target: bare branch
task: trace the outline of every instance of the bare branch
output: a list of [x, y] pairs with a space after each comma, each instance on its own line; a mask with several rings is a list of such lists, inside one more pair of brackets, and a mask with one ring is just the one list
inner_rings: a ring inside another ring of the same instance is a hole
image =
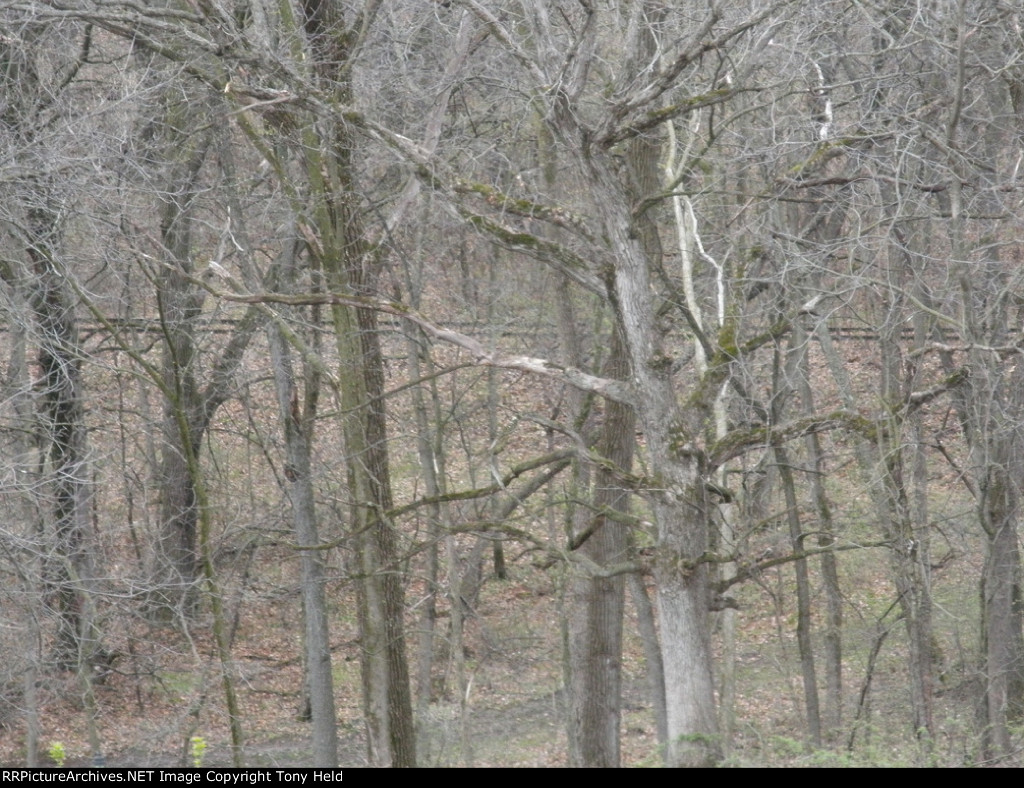
[[834, 544], [818, 548], [806, 549], [748, 564], [739, 561], [736, 555], [717, 556], [710, 554], [701, 557], [696, 563], [729, 563], [738, 562], [738, 570], [735, 576], [720, 580], [713, 589], [720, 594], [737, 584], [756, 577], [765, 570], [817, 555], [854, 550], [893, 546], [889, 540], [858, 543]]
[[[469, 351], [478, 365], [519, 370], [546, 376], [623, 404], [634, 405], [634, 395], [631, 385], [622, 381], [595, 376], [574, 367], [561, 365], [544, 359], [525, 356], [503, 356], [487, 350], [481, 342], [465, 334], [436, 325], [405, 305], [394, 301], [336, 293], [311, 293], [301, 294], [228, 292], [214, 288], [208, 281], [195, 280], [216, 296], [228, 301], [251, 304], [324, 305], [341, 305], [371, 309], [409, 320], [434, 339], [455, 345]], [[211, 269], [217, 276], [223, 276], [215, 269]]]
[[529, 71], [539, 85], [544, 85], [547, 81], [546, 75], [534, 59], [516, 42], [511, 34], [493, 14], [476, 0], [461, 0], [461, 3], [471, 10], [487, 27], [490, 32], [500, 41], [507, 51]]
[[844, 429], [870, 440], [876, 440], [880, 429], [879, 425], [871, 419], [856, 413], [845, 411], [836, 411], [824, 416], [816, 416], [797, 420], [781, 425], [766, 425], [734, 430], [708, 448], [707, 454], [711, 464], [718, 466], [754, 447], [765, 447], [803, 437], [812, 434], [838, 429]]
[[[576, 455], [575, 449], [563, 449], [514, 465], [499, 481], [485, 487], [459, 491], [421, 498], [409, 503], [391, 509], [386, 513], [389, 518], [399, 517], [424, 506], [433, 504], [477, 499], [504, 492], [511, 483], [524, 474], [547, 465], [552, 467], [556, 473], [566, 467]], [[517, 503], [527, 496], [521, 493], [516, 498]], [[527, 491], [532, 486], [532, 482], [527, 485]]]

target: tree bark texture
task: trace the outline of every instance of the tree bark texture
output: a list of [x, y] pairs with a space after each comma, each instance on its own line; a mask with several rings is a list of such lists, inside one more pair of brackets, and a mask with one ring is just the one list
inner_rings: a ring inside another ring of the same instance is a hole
[[[570, 658], [571, 690], [570, 733], [579, 767], [617, 768], [620, 764], [621, 678], [622, 645], [625, 581], [622, 576], [603, 578], [584, 576], [572, 578], [574, 619], [571, 625]], [[591, 534], [578, 549], [599, 567], [625, 561], [627, 554], [627, 536], [625, 527], [602, 514], [603, 509], [626, 512], [630, 492], [622, 489], [614, 471], [601, 467], [593, 472], [593, 513], [585, 524]], [[616, 468], [628, 473], [632, 465], [635, 436], [635, 415], [628, 406], [606, 401], [596, 451]], [[621, 338], [613, 336], [605, 375], [624, 378], [629, 372]]]
[[[357, 600], [368, 755], [372, 765], [410, 767], [416, 764], [415, 732], [404, 629], [405, 604], [396, 530], [385, 513], [392, 505], [384, 397], [384, 371], [375, 310], [332, 304], [332, 316], [340, 367], [339, 384], [350, 504], [350, 522], [357, 574]], [[318, 127], [309, 126], [304, 132], [305, 173], [311, 188], [310, 217], [319, 237], [317, 255], [330, 291], [364, 296], [371, 293], [373, 259], [366, 246], [354, 186], [354, 140], [339, 123], [325, 119]], [[333, 0], [304, 0], [303, 25], [319, 83], [344, 107], [351, 96], [351, 67], [348, 48], [356, 31], [346, 26], [342, 4]]]
[[590, 191], [603, 197], [593, 204], [613, 258], [603, 273], [628, 358], [636, 400], [637, 422], [646, 440], [649, 462], [658, 488], [647, 491], [658, 530], [655, 567], [662, 641], [669, 741], [665, 760], [669, 766], [708, 765], [720, 758], [708, 621], [709, 581], [706, 565], [698, 560], [708, 550], [709, 526], [705, 486], [707, 470], [697, 444], [702, 422], [700, 410], [681, 408], [672, 373], [672, 359], [661, 350], [655, 328], [650, 265], [634, 230], [629, 208], [631, 201], [613, 170], [607, 154], [598, 150], [577, 147], [579, 175]]

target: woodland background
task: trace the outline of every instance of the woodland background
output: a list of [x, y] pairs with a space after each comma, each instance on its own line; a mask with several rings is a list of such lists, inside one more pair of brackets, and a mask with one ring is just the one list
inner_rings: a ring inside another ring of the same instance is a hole
[[1020, 524], [1024, 453], [1024, 227], [1024, 13], [1012, 2], [548, 0], [1, 0], [0, 5], [0, 627], [0, 761], [41, 764], [55, 740], [79, 763], [190, 764], [194, 736], [207, 745], [206, 763], [330, 765], [533, 764], [610, 765], [1021, 764], [1024, 705]]

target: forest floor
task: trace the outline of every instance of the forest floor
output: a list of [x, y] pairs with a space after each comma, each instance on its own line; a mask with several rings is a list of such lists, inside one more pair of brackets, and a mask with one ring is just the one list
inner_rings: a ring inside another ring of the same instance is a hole
[[[966, 653], [974, 634], [963, 625], [975, 615], [963, 607], [974, 600], [949, 573], [942, 578], [950, 587], [937, 595], [938, 623], [943, 636], [936, 704], [936, 741], [922, 744], [910, 731], [902, 622], [892, 613], [884, 563], [865, 554], [864, 559], [846, 559], [844, 582], [850, 592], [844, 646], [843, 728], [830, 747], [815, 749], [807, 744], [802, 686], [795, 643], [795, 620], [785, 575], [774, 573], [739, 589], [736, 722], [726, 765], [842, 766], [846, 765], [951, 766], [977, 763], [978, 741]], [[437, 622], [431, 704], [420, 717], [418, 760], [423, 766], [566, 766], [559, 579], [556, 571], [514, 563], [510, 580], [487, 582], [474, 615], [466, 619], [466, 711], [462, 717], [446, 644], [449, 618], [442, 604]], [[107, 766], [167, 767], [192, 765], [188, 742], [197, 735], [206, 743], [203, 766], [230, 766], [230, 740], [210, 627], [158, 628], [132, 618], [129, 624], [107, 633], [108, 644], [119, 656], [97, 691], [97, 736]], [[298, 597], [281, 576], [265, 574], [239, 592], [230, 606], [236, 623], [233, 650], [235, 678], [243, 714], [245, 765], [256, 767], [309, 765], [311, 724], [297, 720], [302, 679]], [[361, 716], [358, 648], [352, 600], [340, 583], [332, 590], [332, 643], [341, 765], [354, 768], [367, 763]], [[78, 681], [71, 673], [41, 676], [38, 691], [40, 761], [49, 765], [48, 745], [59, 741], [68, 755], [66, 765], [85, 766], [93, 762], [88, 723]], [[660, 761], [641, 645], [631, 604], [627, 604], [623, 669], [622, 761], [627, 766], [657, 766]], [[26, 717], [21, 699], [0, 698], [0, 766], [25, 765]], [[417, 600], [409, 598], [410, 664], [415, 664]], [[879, 638], [883, 641], [874, 663], [869, 656]]]
[[[417, 756], [421, 765], [526, 766], [562, 766], [566, 758], [557, 599], [549, 579], [534, 576], [528, 580], [487, 584], [475, 615], [467, 618], [465, 645], [468, 701], [463, 722], [443, 642], [447, 635], [448, 617], [443, 609], [436, 628], [441, 642], [436, 655], [432, 703], [422, 717]], [[154, 767], [190, 766], [189, 741], [200, 735], [206, 744], [203, 766], [231, 766], [230, 739], [223, 707], [219, 674], [209, 627], [161, 629], [136, 621], [134, 626], [107, 636], [120, 657], [96, 689], [99, 737], [105, 766]], [[300, 643], [293, 627], [299, 613], [296, 597], [259, 600], [253, 593], [239, 609], [233, 650], [237, 686], [244, 716], [245, 764], [253, 767], [310, 765], [311, 725], [297, 719], [302, 681]], [[350, 598], [336, 597], [332, 642], [341, 764], [352, 768], [367, 764], [360, 709], [358, 651]], [[88, 724], [77, 677], [69, 673], [42, 677], [38, 691], [41, 764], [53, 764], [45, 752], [53, 741], [63, 744], [69, 766], [88, 766], [92, 761]], [[635, 642], [625, 660], [624, 755], [632, 765], [652, 760], [656, 749], [654, 723]], [[25, 721], [14, 702], [0, 716], [0, 766], [25, 764]], [[410, 634], [418, 624], [410, 618]]]

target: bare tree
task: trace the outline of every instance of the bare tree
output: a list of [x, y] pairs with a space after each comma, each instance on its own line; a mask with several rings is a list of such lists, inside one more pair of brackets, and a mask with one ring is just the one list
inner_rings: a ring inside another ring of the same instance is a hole
[[[1003, 757], [1011, 751], [1009, 722], [1024, 715], [1024, 649], [1021, 558], [1019, 544], [1021, 448], [1021, 377], [1016, 358], [992, 349], [1013, 344], [1008, 330], [1019, 323], [1019, 306], [1013, 294], [1019, 282], [1020, 249], [1005, 242], [1020, 231], [1016, 209], [1006, 204], [1007, 183], [1001, 163], [1016, 156], [1023, 127], [1021, 65], [991, 69], [1002, 46], [1018, 46], [1021, 41], [1020, 12], [1004, 11], [999, 22], [990, 22], [976, 5], [962, 1], [956, 8], [955, 24], [948, 40], [955, 77], [951, 84], [945, 126], [929, 137], [948, 187], [949, 246], [956, 285], [957, 325], [967, 346], [966, 360], [970, 375], [959, 400], [962, 423], [971, 453], [969, 465], [985, 547], [985, 560], [981, 580], [981, 656], [985, 717], [984, 750], [989, 757]], [[986, 98], [982, 103], [969, 100], [974, 89]]]
[[[660, 304], [653, 294], [658, 266], [641, 242], [638, 220], [653, 205], [650, 194], [635, 194], [616, 161], [615, 146], [654, 132], [662, 123], [704, 105], [728, 100], [731, 91], [716, 91], [672, 105], [669, 95], [683, 72], [695, 66], [707, 35], [720, 23], [716, 13], [709, 14], [666, 58], [666, 66], [647, 63], [632, 50], [604, 49], [606, 24], [637, 30], [648, 24], [642, 4], [607, 12], [587, 4], [560, 10], [564, 26], [539, 5], [524, 6], [523, 24], [529, 38], [517, 34], [494, 10], [476, 2], [466, 4], [481, 19], [508, 59], [526, 74], [543, 101], [543, 113], [583, 194], [601, 197], [584, 203], [594, 226], [593, 236], [604, 240], [593, 252], [601, 279], [573, 264], [573, 255], [531, 240], [530, 246], [577, 281], [591, 286], [611, 303], [630, 368], [629, 393], [621, 396], [635, 410], [656, 484], [646, 492], [658, 526], [658, 556], [655, 561], [668, 697], [669, 764], [700, 763], [715, 759], [718, 748], [707, 612], [709, 596], [707, 569], [700, 559], [709, 548], [709, 517], [705, 492], [707, 466], [702, 456], [703, 422], [730, 358], [716, 358], [705, 377], [682, 402], [676, 391], [678, 364], [658, 322]], [[596, 116], [590, 109], [590, 89], [599, 77], [595, 61], [598, 52], [615, 59], [611, 87], [614, 100]], [[748, 31], [755, 22], [745, 19], [715, 32], [719, 47]], [[538, 207], [531, 214], [572, 223], [575, 215], [561, 209]], [[522, 237], [485, 224], [500, 241], [513, 244]], [[678, 18], [664, 21], [664, 29], [678, 29]], [[637, 33], [626, 45], [642, 40]]]
[[[206, 587], [238, 764], [244, 757], [221, 565], [239, 568], [229, 544], [242, 531], [263, 551], [259, 529], [240, 518], [215, 532], [222, 503], [253, 510], [212, 485], [209, 471], [225, 447], [219, 427], [243, 370], [276, 404], [283, 440], [246, 472], [284, 470], [265, 494], [290, 515], [300, 578], [315, 760], [337, 763], [325, 570], [335, 547], [347, 550], [344, 577], [355, 592], [368, 760], [375, 765], [416, 765], [417, 741], [407, 658], [408, 587], [421, 588], [417, 710], [423, 735], [441, 660], [436, 659], [445, 590], [451, 608], [452, 665], [465, 729], [468, 705], [464, 615], [484, 581], [485, 547], [495, 549], [495, 574], [516, 574], [516, 539], [545, 567], [566, 566], [567, 683], [570, 764], [619, 766], [625, 575], [643, 600], [645, 579], [654, 577], [661, 644], [646, 621], [654, 703], [665, 702], [660, 732], [669, 765], [706, 765], [720, 760], [736, 725], [730, 709], [740, 671], [730, 655], [744, 615], [724, 593], [779, 566], [780, 610], [793, 599], [809, 742], [822, 745], [839, 737], [845, 677], [838, 551], [863, 547], [844, 539], [849, 526], [884, 553], [892, 594], [883, 601], [901, 620], [869, 655], [864, 698], [877, 660], [898, 655], [906, 667], [906, 718], [925, 754], [942, 731], [936, 678], [941, 610], [932, 602], [950, 554], [937, 560], [936, 476], [945, 472], [972, 503], [972, 525], [958, 536], [983, 552], [976, 693], [983, 709], [982, 742], [989, 757], [1011, 754], [1024, 691], [1020, 542], [1019, 185], [1024, 75], [1018, 11], [972, 1], [811, 6], [784, 1], [751, 9], [739, 3], [454, 0], [428, 4], [321, 0], [167, 3], [10, 1], [0, 13], [4, 312], [28, 317], [9, 336], [8, 437], [21, 456], [12, 487], [25, 505], [20, 531], [3, 539], [5, 571], [37, 590], [34, 562], [46, 565], [57, 642], [64, 664], [85, 665], [97, 649], [90, 506], [98, 523], [117, 503], [90, 497], [88, 350], [78, 324], [84, 309], [160, 403], [150, 458], [160, 498], [151, 498], [154, 552], [149, 614], [187, 626]], [[336, 534], [318, 500], [317, 430], [337, 429]], [[406, 412], [415, 481], [401, 478], [390, 414]], [[849, 464], [866, 517], [830, 505]], [[870, 335], [855, 366], [832, 341], [855, 322]], [[543, 526], [529, 497], [572, 465], [566, 496], [551, 488]], [[723, 687], [716, 697], [713, 637], [722, 622]], [[764, 473], [765, 511], [745, 499], [755, 474]], [[119, 605], [131, 610], [143, 594], [129, 577]], [[78, 135], [75, 106], [103, 134]], [[328, 315], [330, 347], [320, 346], [320, 312]], [[390, 324], [401, 325], [405, 344], [388, 346]], [[275, 434], [250, 407], [255, 434]], [[777, 554], [752, 553], [752, 544], [772, 540]], [[321, 385], [337, 404], [335, 415], [319, 400]], [[39, 438], [36, 454], [15, 429]]]
[[[0, 81], [6, 98], [1, 115], [3, 145], [16, 164], [7, 174], [7, 209], [1, 219], [10, 243], [22, 251], [5, 259], [2, 269], [5, 281], [28, 298], [34, 324], [33, 336], [40, 375], [38, 440], [46, 472], [43, 528], [39, 535], [48, 546], [43, 572], [57, 621], [54, 650], [56, 663], [66, 669], [82, 669], [86, 677], [99, 646], [93, 591], [95, 560], [90, 514], [91, 485], [82, 365], [83, 357], [78, 325], [78, 299], [68, 281], [70, 262], [66, 253], [66, 231], [74, 192], [65, 191], [70, 184], [46, 160], [48, 137], [64, 140], [72, 114], [73, 79], [90, 53], [91, 28], [72, 24], [53, 31], [27, 17], [12, 14], [0, 20]], [[39, 59], [50, 36], [69, 37], [77, 44], [72, 54], [47, 69]]]

